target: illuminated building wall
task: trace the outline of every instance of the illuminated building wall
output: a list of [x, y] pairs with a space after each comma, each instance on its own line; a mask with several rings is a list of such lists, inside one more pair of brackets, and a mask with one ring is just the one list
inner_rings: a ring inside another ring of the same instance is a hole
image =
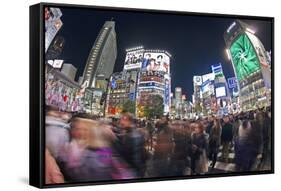
[[[171, 100], [170, 96], [171, 94], [171, 89], [170, 66], [170, 59], [171, 55], [167, 51], [161, 50], [149, 50], [145, 49], [143, 52], [142, 62], [138, 79], [136, 99], [138, 108], [145, 105], [148, 101], [151, 95], [159, 95], [163, 98], [164, 108], [164, 114], [168, 114], [170, 110]], [[137, 115], [139, 116], [140, 111], [137, 108]]]
[[100, 85], [98, 84], [102, 85], [103, 84], [98, 82], [104, 81], [109, 78], [113, 71], [117, 55], [116, 33], [115, 32], [115, 22], [113, 21], [106, 21], [101, 30], [89, 54], [86, 65], [83, 75], [83, 82], [84, 86], [89, 87], [95, 87]]
[[231, 61], [234, 71], [236, 77], [238, 81], [239, 94], [239, 98], [240, 108], [243, 110], [251, 110], [256, 108], [270, 105], [271, 95], [271, 75], [270, 64], [267, 53], [263, 45], [259, 39], [255, 36], [255, 32], [249, 25], [239, 20], [235, 20], [224, 33], [224, 37], [226, 44], [227, 49], [226, 50], [228, 57]]
[[45, 25], [45, 53], [47, 52], [50, 45], [58, 32], [61, 28], [63, 24], [60, 18], [61, 18], [62, 14], [61, 10], [59, 8], [45, 7], [44, 13]]

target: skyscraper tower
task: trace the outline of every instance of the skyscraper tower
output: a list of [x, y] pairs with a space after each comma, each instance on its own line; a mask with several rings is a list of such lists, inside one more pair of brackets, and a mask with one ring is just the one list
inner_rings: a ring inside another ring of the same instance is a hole
[[250, 110], [254, 109], [258, 107], [262, 107], [270, 105], [271, 95], [271, 75], [270, 62], [267, 56], [266, 50], [261, 42], [257, 37], [254, 30], [250, 26], [243, 22], [239, 20], [235, 20], [227, 29], [224, 34], [224, 37], [226, 45], [226, 52], [228, 57], [231, 61], [234, 71], [236, 77], [238, 81], [240, 107], [244, 110]]
[[182, 88], [180, 87], [176, 87], [175, 90], [175, 98], [177, 102], [181, 102], [182, 98]]
[[83, 83], [82, 83], [84, 87], [99, 88], [106, 90], [107, 82], [113, 72], [114, 67], [117, 55], [116, 33], [115, 32], [115, 21], [106, 21], [99, 33], [98, 37], [97, 37], [93, 46], [89, 54], [86, 65], [83, 75]]
[[62, 13], [60, 9], [59, 8], [55, 8], [45, 7], [44, 11], [45, 27], [45, 53], [47, 52], [50, 45], [58, 32], [61, 28], [63, 24], [63, 23], [60, 18], [62, 17]]

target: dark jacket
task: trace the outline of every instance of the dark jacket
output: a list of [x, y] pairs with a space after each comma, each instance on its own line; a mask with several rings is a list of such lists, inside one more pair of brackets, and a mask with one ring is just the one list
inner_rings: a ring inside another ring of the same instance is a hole
[[173, 147], [173, 140], [172, 133], [169, 127], [168, 128], [168, 124], [159, 124], [158, 122], [157, 127], [157, 132], [155, 149], [154, 158], [159, 159], [167, 159], [168, 155], [171, 154]]
[[211, 128], [210, 132], [209, 141], [209, 150], [212, 152], [218, 152], [218, 149], [221, 143], [221, 138], [222, 128], [220, 127], [218, 128]]
[[197, 148], [193, 153], [194, 158], [199, 158], [200, 155], [203, 154], [204, 149], [206, 151], [208, 147], [207, 141], [205, 136], [202, 132], [202, 134], [193, 134], [191, 140], [192, 145], [196, 145], [197, 147]]
[[232, 141], [233, 137], [233, 126], [229, 121], [228, 123], [224, 123], [222, 124], [222, 128], [221, 141], [224, 142], [228, 142]]
[[121, 142], [121, 147], [120, 153], [125, 160], [134, 168], [138, 170], [139, 170], [143, 169], [144, 165], [145, 155], [144, 144], [145, 142], [144, 137], [140, 132], [135, 129], [137, 128], [131, 128], [127, 130], [127, 132], [121, 137], [120, 144]]

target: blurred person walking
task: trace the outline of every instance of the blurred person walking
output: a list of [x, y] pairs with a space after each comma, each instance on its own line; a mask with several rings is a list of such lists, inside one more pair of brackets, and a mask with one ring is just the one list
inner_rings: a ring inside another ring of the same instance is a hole
[[229, 153], [230, 147], [232, 143], [233, 137], [233, 126], [228, 116], [224, 116], [223, 118], [222, 127], [221, 139], [222, 147], [222, 158], [224, 161], [224, 162], [228, 163]]
[[174, 120], [176, 121], [172, 122], [173, 137], [174, 143], [174, 148], [173, 153], [171, 159], [172, 168], [173, 172], [172, 175], [178, 176], [182, 176], [185, 168], [186, 162], [187, 152], [186, 147], [187, 149], [187, 142], [186, 144], [187, 139], [185, 127], [183, 121], [178, 120]]
[[96, 181], [117, 179], [128, 179], [136, 177], [134, 173], [130, 170], [128, 165], [116, 154], [112, 148], [111, 144], [115, 137], [110, 127], [102, 122], [95, 120], [90, 116], [86, 114], [78, 114], [72, 118], [71, 123], [71, 140], [70, 144], [65, 147], [64, 156], [62, 156], [61, 160], [62, 171], [67, 181], [74, 182]]
[[119, 137], [120, 144], [118, 150], [121, 155], [130, 166], [136, 170], [137, 174], [139, 177], [143, 177], [145, 170], [145, 146], [144, 148], [145, 142], [144, 135], [139, 131], [136, 128], [136, 126], [135, 121], [133, 117], [130, 113], [126, 113], [121, 116], [121, 117], [119, 121], [119, 125], [124, 131], [124, 133], [120, 136]]
[[261, 128], [258, 124], [254, 119], [254, 115], [255, 114], [251, 113], [247, 116], [244, 116], [238, 132], [238, 136], [235, 141], [235, 160], [237, 171], [249, 171], [254, 170], [254, 165], [257, 161], [257, 159], [260, 159], [262, 155], [262, 145], [263, 147], [262, 138], [262, 132]]
[[153, 172], [154, 176], [159, 177], [170, 176], [170, 158], [172, 153], [173, 147], [173, 141], [172, 132], [169, 126], [168, 122], [168, 118], [164, 115], [156, 124], [157, 131], [156, 132], [156, 142], [154, 154], [153, 159]]
[[45, 128], [46, 126], [45, 133], [45, 141], [46, 147], [52, 156], [56, 159], [58, 158], [61, 150], [64, 146], [65, 144], [69, 142], [69, 127], [68, 120], [69, 120], [71, 116], [69, 113], [58, 111], [60, 110], [56, 107], [52, 106], [46, 106], [46, 111]]
[[217, 155], [219, 151], [219, 149], [221, 142], [221, 137], [222, 129], [221, 124], [219, 119], [215, 119], [213, 125], [210, 130], [209, 143], [209, 160], [213, 161], [210, 163], [211, 168], [214, 168], [217, 160]]
[[191, 165], [191, 169], [193, 174], [203, 174], [207, 172], [208, 172], [208, 165], [207, 154], [208, 140], [207, 140], [205, 135], [204, 134], [204, 128], [202, 124], [203, 123], [198, 122], [193, 124], [194, 126], [194, 131], [191, 138], [192, 150]]

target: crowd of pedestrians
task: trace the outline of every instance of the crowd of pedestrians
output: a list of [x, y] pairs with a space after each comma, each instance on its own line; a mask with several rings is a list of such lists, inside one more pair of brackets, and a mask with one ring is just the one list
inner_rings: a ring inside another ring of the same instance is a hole
[[[270, 108], [260, 109], [234, 115], [212, 116], [195, 120], [183, 120], [175, 119], [171, 120], [168, 116], [164, 116], [159, 119], [141, 120], [135, 119], [131, 113], [124, 113], [119, 119], [111, 118], [100, 118], [84, 113], [74, 113], [65, 112], [51, 106], [46, 107], [46, 119], [45, 140], [46, 144], [45, 159], [46, 184], [70, 182], [79, 182], [157, 177], [200, 175], [214, 172], [219, 159], [224, 163], [234, 163], [236, 172], [259, 170], [268, 168], [268, 161], [271, 161], [271, 113]], [[230, 160], [230, 152], [234, 153], [234, 159]]]

